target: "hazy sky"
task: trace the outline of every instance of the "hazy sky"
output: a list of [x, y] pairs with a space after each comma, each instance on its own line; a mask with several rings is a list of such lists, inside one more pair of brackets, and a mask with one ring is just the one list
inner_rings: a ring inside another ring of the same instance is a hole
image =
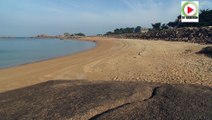
[[[180, 13], [181, 0], [0, 0], [0, 36], [31, 36], [43, 33], [53, 35], [61, 34], [65, 32], [75, 33], [76, 32], [83, 32], [89, 35], [93, 34], [104, 33], [108, 31], [112, 30], [117, 27], [137, 26], [139, 25], [143, 27], [150, 27], [151, 23], [160, 22], [167, 22], [175, 19]], [[200, 8], [212, 8], [212, 0], [200, 0]]]

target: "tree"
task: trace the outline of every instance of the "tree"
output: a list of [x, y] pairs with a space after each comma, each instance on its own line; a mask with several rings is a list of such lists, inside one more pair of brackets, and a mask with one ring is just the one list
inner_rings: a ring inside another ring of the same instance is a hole
[[123, 32], [122, 31], [124, 30], [120, 29], [118, 29], [118, 28], [114, 30], [114, 34], [122, 34]]
[[87, 36], [83, 33], [75, 33], [75, 36]]
[[141, 31], [141, 26], [137, 26], [135, 29], [135, 33], [140, 33]]
[[110, 35], [114, 33], [110, 31], [105, 34], [106, 35]]
[[181, 20], [181, 16], [180, 14], [174, 22], [169, 22], [167, 25], [170, 27], [195, 27], [208, 26], [212, 26], [212, 10], [207, 9], [205, 10], [200, 10], [199, 19], [199, 23], [182, 23]]
[[168, 29], [168, 26], [166, 24], [162, 24], [161, 29]]
[[130, 33], [134, 33], [135, 28], [131, 27], [133, 28], [126, 27], [128, 28], [122, 28], [118, 29], [118, 28], [114, 30], [113, 34], [119, 34]]
[[161, 23], [160, 22], [158, 23], [152, 24], [153, 29], [156, 30], [160, 30], [161, 28]]
[[177, 26], [177, 23], [176, 22], [170, 22], [167, 24], [169, 27], [173, 27]]
[[207, 9], [205, 10], [201, 10], [200, 13], [199, 17], [200, 19], [200, 23], [199, 21], [200, 26], [212, 26], [212, 10]]
[[134, 33], [134, 29], [135, 30], [133, 27], [131, 28], [128, 27], [123, 29], [123, 33]]

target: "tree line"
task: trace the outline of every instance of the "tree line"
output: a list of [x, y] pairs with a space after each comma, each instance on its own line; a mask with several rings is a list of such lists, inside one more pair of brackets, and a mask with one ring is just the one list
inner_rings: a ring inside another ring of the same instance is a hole
[[66, 37], [79, 36], [83, 36], [81, 37], [87, 36], [83, 33], [76, 33], [72, 34], [68, 33], [64, 33], [64, 36]]
[[[155, 30], [161, 30], [171, 28], [189, 27], [199, 27], [208, 26], [212, 26], [212, 10], [207, 9], [205, 10], [200, 10], [199, 19], [199, 23], [182, 23], [181, 20], [181, 15], [179, 15], [175, 21], [172, 21], [167, 23], [163, 23], [163, 24], [160, 22], [152, 24], [152, 28], [150, 29]], [[117, 34], [134, 33], [140, 33], [142, 31], [142, 27], [141, 26], [137, 26], [136, 28], [133, 27], [129, 28], [131, 27], [121, 28], [117, 28], [112, 32], [110, 31], [105, 34], [108, 35]]]
[[184, 27], [199, 27], [208, 26], [212, 26], [212, 10], [207, 9], [205, 10], [200, 10], [199, 18], [199, 22], [197, 23], [184, 23], [180, 22], [181, 20], [181, 15], [179, 15], [175, 21], [167, 23], [167, 26], [172, 27], [177, 27], [175, 28]]
[[135, 27], [137, 28], [132, 27], [120, 28], [121, 29], [118, 28], [116, 29], [112, 32], [110, 31], [105, 34], [107, 35], [115, 34], [119, 34], [132, 33], [137, 33], [141, 32], [142, 27], [140, 26]]

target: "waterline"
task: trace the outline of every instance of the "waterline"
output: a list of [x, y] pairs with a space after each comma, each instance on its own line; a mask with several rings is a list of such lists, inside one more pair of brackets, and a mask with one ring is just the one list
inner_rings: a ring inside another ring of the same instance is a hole
[[12, 38], [14, 39], [0, 39], [0, 68], [3, 68], [15, 66], [23, 64], [26, 64], [43, 60], [45, 60], [58, 57], [67, 55], [86, 50], [95, 47], [96, 44], [93, 42], [74, 40], [70, 40], [50, 39], [33, 39], [27, 38], [29, 39], [24, 38], [20, 38], [16, 39]]

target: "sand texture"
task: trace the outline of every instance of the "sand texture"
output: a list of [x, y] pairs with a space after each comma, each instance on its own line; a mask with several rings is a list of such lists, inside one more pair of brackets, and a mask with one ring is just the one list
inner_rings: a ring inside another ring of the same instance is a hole
[[212, 87], [212, 58], [203, 55], [195, 54], [207, 45], [204, 45], [181, 42], [154, 41], [140, 40], [131, 40], [110, 38], [92, 37], [88, 37], [83, 40], [97, 41], [97, 47], [89, 50], [72, 55], [35, 63], [4, 69], [0, 69], [0, 92], [21, 88], [51, 80], [82, 80], [97, 81], [101, 80], [108, 81], [106, 80], [119, 81], [138, 81], [153, 82], [177, 84], [197, 84]]

